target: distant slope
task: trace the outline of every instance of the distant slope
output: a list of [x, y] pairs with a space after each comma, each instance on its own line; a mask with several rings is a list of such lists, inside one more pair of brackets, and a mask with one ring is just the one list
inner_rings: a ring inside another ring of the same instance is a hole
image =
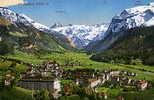
[[154, 26], [150, 27], [147, 27], [135, 28], [127, 30], [128, 31], [123, 32], [123, 36], [120, 36], [116, 42], [111, 45], [108, 49], [100, 53], [96, 54], [91, 57], [91, 59], [98, 61], [108, 62], [123, 63], [128, 63], [132, 60], [140, 59], [145, 64], [154, 64]]
[[15, 25], [1, 16], [0, 19], [0, 50], [1, 54], [5, 54], [6, 52], [10, 52], [14, 50], [15, 49], [26, 52], [31, 52], [29, 53], [36, 52], [40, 52], [44, 53], [53, 52], [62, 52], [66, 50], [73, 50], [73, 48], [68, 44], [70, 43], [65, 41], [67, 40], [63, 40], [58, 37], [54, 36], [55, 35], [45, 33], [39, 30], [34, 27], [25, 26], [23, 23], [18, 23], [18, 26]]

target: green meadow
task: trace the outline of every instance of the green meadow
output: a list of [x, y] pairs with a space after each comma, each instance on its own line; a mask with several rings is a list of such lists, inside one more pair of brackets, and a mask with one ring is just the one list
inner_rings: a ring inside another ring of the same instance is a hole
[[16, 50], [15, 54], [6, 56], [9, 58], [20, 60], [26, 62], [36, 64], [41, 64], [45, 61], [55, 61], [59, 63], [61, 65], [65, 65], [67, 61], [71, 63], [80, 62], [80, 66], [76, 66], [72, 67], [64, 68], [65, 70], [70, 69], [72, 70], [78, 68], [89, 68], [97, 70], [109, 70], [114, 69], [123, 71], [134, 72], [135, 72], [139, 75], [135, 77], [131, 77], [134, 79], [143, 79], [147, 80], [152, 81], [154, 82], [154, 66], [140, 65], [132, 65], [116, 64], [112, 64], [100, 62], [93, 61], [89, 59], [92, 56], [85, 53], [80, 53], [68, 52], [60, 53], [42, 54], [29, 54], [17, 51]]
[[[80, 53], [68, 52], [60, 53], [42, 54], [30, 54], [17, 51], [13, 54], [10, 54], [6, 56], [5, 57], [13, 59], [21, 60], [21, 61], [34, 64], [41, 64], [45, 61], [55, 61], [59, 63], [61, 65], [65, 65], [67, 61], [68, 62], [74, 63], [76, 62], [80, 62], [80, 66], [67, 67], [63, 67], [63, 69], [68, 70], [73, 70], [79, 68], [85, 68], [99, 70], [109, 70], [114, 69], [124, 71], [132, 72], [136, 72], [138, 75], [134, 77], [130, 77], [130, 78], [140, 80], [140, 79], [144, 79], [149, 81], [154, 82], [154, 66], [140, 65], [132, 65], [116, 64], [112, 64], [100, 62], [98, 62], [90, 60], [91, 55], [87, 55], [86, 53]], [[110, 94], [112, 98], [107, 99], [110, 100], [115, 100], [114, 97], [115, 95], [116, 97], [119, 93], [122, 95], [123, 95], [129, 99], [125, 99], [127, 100], [136, 100], [133, 98], [137, 98], [137, 100], [145, 100], [145, 98], [149, 98], [146, 100], [153, 100], [152, 98], [154, 97], [153, 92], [154, 94], [154, 89], [152, 88], [148, 90], [141, 92], [122, 92], [122, 89], [113, 89], [102, 87], [97, 90], [99, 91], [105, 91]], [[0, 90], [0, 98], [1, 96], [0, 100], [33, 100], [32, 97], [32, 91], [16, 87], [15, 88], [9, 89], [10, 90], [6, 89]], [[3, 61], [1, 58], [0, 63], [0, 71], [3, 70], [8, 70], [13, 62], [9, 61]], [[28, 67], [28, 66], [20, 64], [16, 64], [16, 66], [12, 69], [18, 72], [24, 72]], [[71, 95], [73, 96], [69, 96], [61, 97], [60, 100], [75, 100], [80, 97], [76, 95]], [[88, 100], [86, 97], [85, 100]], [[141, 99], [142, 97], [144, 98], [143, 99]], [[143, 97], [143, 93], [144, 95], [144, 97]], [[81, 97], [79, 100], [81, 99], [82, 100]]]

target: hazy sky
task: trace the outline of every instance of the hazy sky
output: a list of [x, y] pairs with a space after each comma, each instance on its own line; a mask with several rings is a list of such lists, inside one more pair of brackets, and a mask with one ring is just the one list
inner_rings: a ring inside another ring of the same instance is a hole
[[25, 1], [30, 4], [25, 5], [19, 5], [8, 7], [15, 11], [19, 13], [23, 13], [35, 20], [43, 24], [51, 26], [54, 22], [65, 24], [95, 24], [104, 23], [109, 23], [114, 15], [120, 12], [124, 9], [129, 8], [135, 6], [135, 2], [142, 1], [138, 3], [141, 4], [148, 4], [148, 3], [153, 1], [154, 3], [154, 0], [27, 0]]

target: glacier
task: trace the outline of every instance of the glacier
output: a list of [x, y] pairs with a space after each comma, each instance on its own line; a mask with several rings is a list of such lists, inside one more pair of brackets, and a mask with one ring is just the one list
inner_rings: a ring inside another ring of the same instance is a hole
[[89, 44], [90, 42], [102, 39], [104, 36], [104, 34], [108, 28], [108, 24], [104, 24], [88, 25], [73, 25], [69, 24], [71, 25], [53, 25], [56, 26], [61, 26], [59, 27], [55, 27], [50, 29], [57, 32], [58, 32], [66, 36], [73, 41], [73, 43], [76, 47], [83, 48]]

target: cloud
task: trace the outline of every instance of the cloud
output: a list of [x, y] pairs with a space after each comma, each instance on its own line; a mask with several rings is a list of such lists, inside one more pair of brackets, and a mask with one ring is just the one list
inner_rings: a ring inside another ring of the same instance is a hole
[[0, 0], [0, 7], [6, 7], [16, 5], [25, 3], [24, 2], [24, 0]]

